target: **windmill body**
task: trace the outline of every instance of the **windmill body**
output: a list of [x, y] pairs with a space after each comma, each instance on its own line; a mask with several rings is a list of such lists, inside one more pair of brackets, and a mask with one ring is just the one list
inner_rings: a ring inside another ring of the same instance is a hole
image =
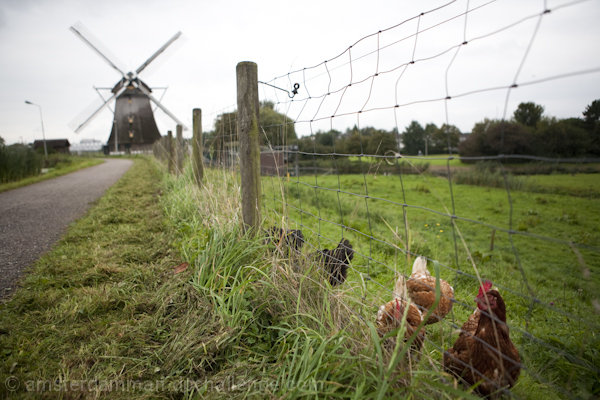
[[172, 43], [180, 36], [181, 32], [176, 34], [139, 67], [133, 72], [126, 73], [101, 51], [90, 33], [86, 32], [84, 28], [79, 24], [70, 28], [78, 36], [114, 69], [121, 74], [122, 78], [111, 90], [112, 96], [108, 99], [90, 116], [76, 127], [75, 132], [79, 132], [108, 105], [111, 101], [115, 100], [114, 117], [110, 135], [107, 145], [108, 151], [146, 151], [151, 150], [153, 143], [158, 140], [161, 136], [157, 126], [151, 106], [151, 101], [185, 130], [188, 128], [160, 103], [157, 99], [153, 97], [151, 88], [138, 77], [139, 73], [143, 70]]
[[[142, 150], [149, 150], [154, 142], [160, 138], [160, 134], [155, 121], [151, 106], [149, 97], [139, 89], [132, 85], [128, 85], [124, 91], [116, 97], [114, 118], [110, 136], [107, 143], [110, 149], [118, 149], [119, 151]], [[123, 78], [112, 90], [113, 93], [118, 93], [122, 87], [128, 83]], [[138, 85], [144, 85], [151, 94], [151, 89], [144, 84], [141, 80], [138, 80]]]

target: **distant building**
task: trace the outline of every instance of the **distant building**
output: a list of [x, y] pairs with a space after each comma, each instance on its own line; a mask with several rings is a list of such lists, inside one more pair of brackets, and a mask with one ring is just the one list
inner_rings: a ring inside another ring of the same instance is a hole
[[277, 175], [282, 176], [286, 173], [286, 168], [285, 155], [283, 151], [265, 151], [260, 153], [260, 163], [261, 175], [273, 176]]
[[70, 148], [70, 152], [79, 154], [86, 153], [96, 153], [101, 152], [103, 148], [103, 144], [101, 141], [93, 139], [83, 139], [78, 143], [74, 143]]
[[297, 175], [297, 165], [290, 170], [289, 165], [297, 158], [298, 146], [294, 145], [292, 146], [275, 146], [268, 148], [262, 148], [260, 156], [260, 165], [261, 175], [273, 176], [277, 175], [282, 177], [288, 173], [292, 175]]
[[41, 149], [43, 152], [44, 146], [45, 141], [48, 153], [54, 153], [52, 152], [70, 154], [70, 142], [66, 139], [49, 139], [47, 140], [35, 140], [32, 147], [36, 150]]

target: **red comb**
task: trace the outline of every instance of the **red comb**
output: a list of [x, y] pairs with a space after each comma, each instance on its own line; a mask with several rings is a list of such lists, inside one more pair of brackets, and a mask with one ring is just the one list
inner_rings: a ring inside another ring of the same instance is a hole
[[483, 292], [488, 292], [492, 287], [492, 282], [488, 280], [485, 280], [481, 286], [480, 286], [478, 294], [478, 297], [483, 295], [485, 293]]

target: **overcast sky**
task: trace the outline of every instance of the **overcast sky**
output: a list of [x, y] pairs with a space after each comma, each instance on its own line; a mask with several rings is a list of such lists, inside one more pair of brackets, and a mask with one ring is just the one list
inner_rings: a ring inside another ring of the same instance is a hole
[[[67, 138], [73, 143], [92, 138], [107, 141], [113, 116], [107, 108], [78, 135], [68, 125], [84, 119], [101, 100], [93, 87], [112, 87], [121, 77], [68, 29], [80, 21], [128, 71], [134, 70], [179, 30], [184, 35], [139, 75], [150, 87], [168, 87], [161, 103], [191, 128], [192, 108], [202, 108], [204, 130], [210, 130], [217, 113], [235, 108], [235, 69], [237, 62], [249, 60], [258, 63], [259, 79], [287, 88], [296, 82], [301, 84], [299, 93], [291, 102], [285, 93], [260, 84], [260, 97], [278, 102], [277, 108], [298, 122], [296, 128], [301, 135], [331, 128], [342, 130], [355, 124], [402, 131], [413, 119], [424, 123], [452, 123], [466, 133], [481, 119], [509, 117], [520, 101], [533, 101], [544, 106], [547, 115], [563, 118], [580, 116], [586, 105], [600, 97], [600, 1], [505, 0], [437, 1], [322, 1], [267, 1], [37, 0], [0, 0], [0, 134], [8, 143], [29, 142], [42, 137], [38, 108], [24, 103], [25, 99], [42, 106], [46, 138]], [[162, 135], [176, 124], [159, 109], [154, 113]], [[535, 84], [531, 82], [574, 73], [578, 74]], [[552, 12], [537, 18], [546, 5]], [[509, 91], [505, 88], [515, 82], [522, 85]], [[412, 18], [440, 6], [445, 6], [418, 18]], [[155, 90], [156, 97], [162, 96], [162, 90]]]

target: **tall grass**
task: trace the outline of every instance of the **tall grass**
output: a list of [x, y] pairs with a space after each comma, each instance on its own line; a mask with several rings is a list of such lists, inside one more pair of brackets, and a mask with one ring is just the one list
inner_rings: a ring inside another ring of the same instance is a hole
[[[177, 232], [177, 247], [191, 269], [190, 285], [211, 303], [211, 310], [229, 329], [221, 334], [209, 348], [221, 354], [212, 367], [206, 394], [210, 394], [210, 386], [228, 387], [227, 397], [286, 398], [382, 398], [397, 396], [412, 398], [451, 398], [470, 395], [447, 384], [451, 381], [425, 353], [423, 365], [405, 373], [414, 376], [412, 384], [402, 386], [390, 370], [398, 361], [382, 356], [382, 350], [373, 326], [378, 304], [367, 305], [355, 294], [364, 290], [361, 284], [346, 285], [341, 289], [333, 291], [310, 255], [291, 259], [281, 257], [265, 235], [250, 236], [241, 231], [239, 185], [237, 173], [220, 170], [207, 169], [203, 187], [196, 187], [189, 166], [179, 177], [167, 176], [162, 202], [170, 224]], [[405, 351], [400, 345], [397, 352]]]
[[474, 165], [474, 167], [466, 170], [460, 170], [454, 173], [453, 178], [454, 182], [461, 184], [500, 188], [504, 188], [508, 186], [511, 190], [523, 190], [525, 187], [525, 179], [514, 175], [509, 172], [502, 170], [502, 166], [492, 162], [481, 162]]
[[0, 144], [0, 183], [13, 182], [31, 176], [40, 174], [42, 163], [42, 158], [29, 146], [18, 144], [7, 146]]

